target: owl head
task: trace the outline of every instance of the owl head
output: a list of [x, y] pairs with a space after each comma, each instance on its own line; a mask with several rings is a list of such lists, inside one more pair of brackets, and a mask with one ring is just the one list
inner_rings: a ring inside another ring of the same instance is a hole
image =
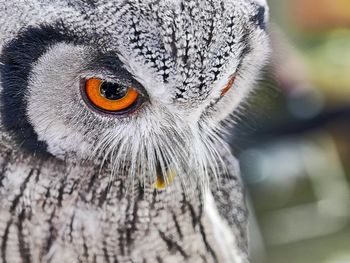
[[101, 0], [58, 1], [33, 0], [29, 1], [1, 1], [0, 35], [1, 59], [1, 102], [2, 131], [10, 135], [16, 145], [30, 152], [40, 152], [68, 161], [81, 162], [91, 162], [95, 165], [107, 165], [114, 177], [125, 173], [128, 178], [137, 178], [150, 185], [160, 173], [166, 179], [170, 171], [177, 174], [183, 182], [194, 180], [206, 181], [208, 172], [215, 174], [222, 168], [222, 151], [227, 149], [223, 136], [225, 129], [222, 123], [229, 118], [241, 102], [249, 94], [261, 68], [265, 63], [269, 48], [266, 26], [268, 14], [266, 2], [261, 0]]

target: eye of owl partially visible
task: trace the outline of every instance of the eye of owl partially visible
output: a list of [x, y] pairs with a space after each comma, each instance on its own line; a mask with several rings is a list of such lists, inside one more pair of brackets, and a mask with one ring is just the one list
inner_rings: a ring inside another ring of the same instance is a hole
[[[147, 177], [148, 171], [156, 175], [157, 163], [161, 164], [162, 171], [172, 165], [181, 174], [189, 169], [188, 160], [201, 168], [203, 174], [210, 164], [213, 169], [218, 158], [213, 150], [213, 142], [221, 144], [220, 138], [224, 129], [220, 123], [229, 116], [249, 92], [259, 70], [264, 63], [269, 48], [265, 31], [266, 15], [266, 5], [252, 1], [220, 1], [191, 3], [167, 1], [123, 4], [116, 1], [110, 6], [86, 1], [56, 4], [33, 1], [42, 14], [28, 10], [28, 18], [17, 22], [16, 27], [20, 27], [18, 33], [11, 30], [3, 39], [15, 37], [3, 47], [2, 60], [5, 66], [2, 71], [2, 100], [5, 113], [4, 125], [17, 139], [20, 144], [35, 151], [45, 151], [60, 158], [88, 159], [97, 154], [103, 159], [109, 160], [120, 169], [125, 165], [115, 162], [132, 157], [149, 164], [136, 173], [137, 167], [131, 173]], [[61, 17], [61, 11], [70, 16], [66, 19]], [[21, 28], [21, 23], [30, 24]]]
[[[132, 185], [136, 182], [145, 190], [163, 190], [173, 182], [179, 194], [193, 192], [207, 187], [212, 181], [231, 171], [232, 157], [225, 139], [227, 129], [225, 123], [251, 91], [262, 67], [265, 65], [269, 51], [269, 44], [267, 30], [268, 8], [265, 0], [134, 0], [104, 0], [54, 1], [46, 0], [10, 1], [0, 0], [0, 28], [1, 126], [2, 144], [22, 156], [16, 162], [45, 165], [54, 164], [66, 171], [56, 176], [47, 176], [42, 182], [47, 180], [52, 184], [64, 175], [63, 181], [73, 180], [77, 190], [68, 192], [82, 202], [90, 199], [89, 191], [101, 194], [98, 203], [102, 208], [109, 191], [117, 191], [113, 184], [122, 178]], [[10, 182], [4, 195], [30, 185], [30, 178], [23, 187]], [[96, 176], [91, 179], [92, 183], [86, 183], [93, 170], [98, 170], [98, 175], [107, 180], [96, 180]], [[60, 190], [55, 194], [44, 195], [43, 199], [63, 195], [64, 191]], [[34, 188], [28, 190], [29, 199], [37, 195]], [[105, 190], [91, 191], [94, 186]], [[71, 179], [78, 174], [79, 182]], [[208, 247], [208, 240], [204, 238], [204, 244]], [[194, 215], [192, 207], [188, 214]], [[2, 185], [0, 175], [0, 194]], [[180, 254], [185, 255], [186, 248]], [[26, 201], [33, 206], [33, 201]]]
[[106, 82], [95, 78], [91, 78], [83, 82], [82, 93], [85, 100], [87, 104], [92, 105], [94, 108], [107, 114], [118, 114], [122, 115], [129, 114], [137, 109], [141, 106], [144, 99], [140, 96], [140, 92], [131, 86], [127, 86], [122, 84]]

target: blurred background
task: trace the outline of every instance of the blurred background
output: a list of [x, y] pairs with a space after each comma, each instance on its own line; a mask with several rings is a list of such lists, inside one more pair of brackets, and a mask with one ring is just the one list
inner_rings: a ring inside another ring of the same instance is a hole
[[265, 75], [261, 81], [261, 88], [246, 102], [237, 118], [233, 148], [241, 163], [241, 167], [248, 189], [248, 197], [251, 208], [250, 236], [252, 263], [350, 263], [350, 0], [270, 0], [272, 26], [271, 30], [273, 46], [272, 63], [265, 70]]

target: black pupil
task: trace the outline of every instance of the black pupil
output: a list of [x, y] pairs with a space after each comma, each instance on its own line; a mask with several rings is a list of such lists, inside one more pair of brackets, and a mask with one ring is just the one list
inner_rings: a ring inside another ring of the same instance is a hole
[[103, 82], [100, 87], [100, 91], [101, 95], [107, 99], [112, 100], [118, 100], [124, 98], [126, 95], [128, 90], [128, 86], [120, 84], [113, 83], [107, 82]]

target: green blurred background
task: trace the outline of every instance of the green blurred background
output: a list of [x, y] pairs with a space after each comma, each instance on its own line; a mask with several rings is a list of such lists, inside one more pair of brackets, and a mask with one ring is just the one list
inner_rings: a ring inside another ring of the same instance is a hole
[[252, 263], [350, 263], [350, 0], [270, 0], [272, 45], [273, 51], [271, 64], [266, 69], [265, 77], [261, 82], [261, 86], [244, 106], [237, 118], [238, 124], [235, 129], [233, 149], [240, 160], [243, 174], [248, 187], [249, 202], [251, 207], [250, 236]]

